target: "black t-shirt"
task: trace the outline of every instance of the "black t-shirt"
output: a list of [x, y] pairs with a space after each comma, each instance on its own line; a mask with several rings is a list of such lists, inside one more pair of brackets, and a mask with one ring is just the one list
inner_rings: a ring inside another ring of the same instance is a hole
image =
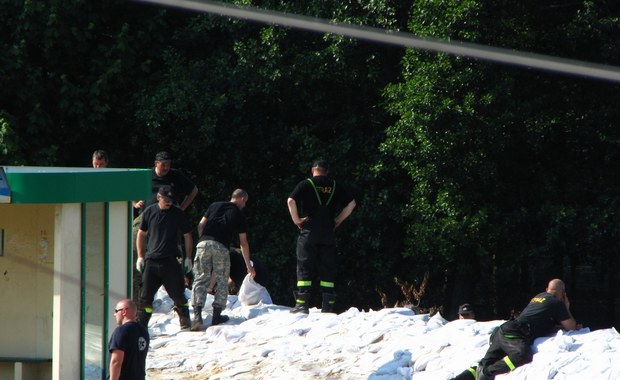
[[109, 352], [118, 349], [124, 351], [124, 357], [121, 368], [120, 380], [143, 380], [146, 378], [145, 369], [145, 364], [150, 340], [148, 332], [143, 326], [136, 322], [127, 322], [117, 327], [114, 331], [109, 341]]
[[227, 247], [229, 247], [233, 238], [235, 233], [239, 234], [247, 232], [247, 223], [244, 215], [237, 205], [231, 202], [214, 202], [208, 208], [204, 215], [207, 221], [202, 234], [199, 240], [204, 240], [206, 236], [210, 236], [215, 240]]
[[156, 174], [155, 168], [152, 168], [152, 186], [151, 199], [147, 200], [141, 210], [142, 212], [149, 206], [157, 202], [157, 194], [160, 187], [166, 185], [170, 185], [174, 200], [174, 204], [179, 205], [185, 198], [194, 189], [195, 185], [188, 177], [179, 170], [171, 168], [169, 172], [164, 176], [161, 177]]
[[337, 213], [349, 204], [354, 199], [345, 187], [326, 176], [314, 176], [312, 180], [316, 188], [316, 192], [308, 179], [299, 182], [292, 192], [289, 197], [295, 200], [300, 217], [308, 216], [312, 218], [320, 207], [317, 195], [321, 198], [321, 205], [325, 205], [329, 208], [330, 216], [333, 219]]
[[564, 303], [549, 293], [543, 292], [532, 298], [530, 302], [521, 313], [517, 319], [519, 322], [529, 324], [531, 334], [533, 339], [547, 335], [552, 332], [555, 326], [561, 324], [559, 322], [572, 318]]
[[161, 209], [158, 204], [153, 204], [144, 211], [142, 221], [140, 225], [140, 230], [148, 232], [147, 237], [147, 242], [146, 257], [158, 259], [178, 256], [178, 232], [185, 234], [191, 232], [192, 227], [183, 211], [177, 206], [172, 206], [168, 209]]

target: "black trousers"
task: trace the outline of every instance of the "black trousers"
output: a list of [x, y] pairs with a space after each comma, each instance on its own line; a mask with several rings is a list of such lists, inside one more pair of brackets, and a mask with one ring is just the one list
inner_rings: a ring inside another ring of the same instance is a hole
[[187, 305], [187, 299], [185, 299], [183, 270], [181, 265], [175, 257], [160, 259], [154, 259], [146, 258], [145, 265], [142, 275], [142, 286], [140, 296], [140, 309], [151, 309], [155, 294], [163, 284], [166, 291], [174, 302], [175, 306], [180, 307]]
[[312, 279], [318, 274], [322, 291], [330, 293], [333, 292], [336, 273], [336, 258], [337, 250], [333, 231], [325, 232], [302, 228], [297, 239], [297, 286], [300, 291], [309, 289], [312, 283]]
[[480, 363], [484, 375], [492, 380], [496, 375], [509, 372], [520, 366], [531, 362], [533, 358], [530, 339], [517, 336], [512, 334], [518, 327], [515, 328], [516, 321], [508, 321], [502, 325], [492, 333], [490, 340], [490, 346]]

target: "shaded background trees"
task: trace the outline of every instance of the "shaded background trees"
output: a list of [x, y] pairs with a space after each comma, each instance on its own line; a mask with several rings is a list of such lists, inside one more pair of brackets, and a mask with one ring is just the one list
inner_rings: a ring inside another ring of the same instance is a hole
[[[0, 113], [0, 163], [23, 165], [88, 166], [93, 149], [107, 149], [115, 167], [149, 167], [157, 150], [170, 150], [176, 158], [174, 165], [189, 173], [201, 191], [189, 213], [196, 222], [209, 202], [226, 199], [237, 186], [250, 192], [248, 208], [251, 250], [272, 269], [271, 293], [276, 303], [291, 304], [295, 273], [295, 227], [290, 221], [284, 200], [297, 182], [309, 175], [310, 162], [319, 156], [328, 159], [338, 180], [351, 184], [359, 206], [338, 233], [340, 250], [339, 307], [381, 308], [378, 290], [386, 292], [389, 304], [400, 296], [394, 278], [420, 283], [427, 272], [430, 276], [422, 306], [444, 306], [444, 315], [452, 316], [460, 302], [476, 303], [483, 318], [507, 317], [553, 276], [566, 278], [577, 318], [598, 327], [618, 322], [618, 210], [618, 85], [430, 53], [213, 16], [120, 1], [97, 3], [78, 1], [23, 2], [1, 0]], [[259, 7], [394, 30], [409, 30], [417, 35], [452, 39], [618, 65], [619, 6], [612, 2], [548, 2], [416, 1], [409, 3], [385, 0], [368, 2], [252, 2]], [[605, 315], [592, 316], [591, 308], [603, 308]]]
[[[618, 113], [610, 99], [617, 99], [618, 85], [507, 67], [410, 50], [404, 60], [404, 82], [388, 87], [389, 108], [401, 118], [390, 128], [383, 149], [400, 159], [414, 183], [408, 210], [406, 252], [432, 271], [435, 283], [445, 283], [436, 301], [447, 305], [465, 299], [476, 300], [483, 314], [508, 316], [527, 302], [533, 291], [542, 290], [546, 280], [555, 275], [568, 281], [577, 317], [594, 319], [591, 302], [581, 302], [594, 293], [605, 293], [604, 312], [617, 315], [617, 280], [614, 273], [617, 262], [608, 252], [618, 250], [618, 214], [613, 195], [618, 189], [618, 177], [611, 164], [618, 159]], [[488, 4], [481, 2], [420, 2], [415, 3], [410, 24], [413, 34], [453, 39], [466, 39], [483, 44], [614, 64], [609, 53], [620, 48], [609, 36], [618, 30], [618, 19], [610, 16], [610, 6], [600, 3], [542, 5], [538, 2], [503, 2]], [[604, 263], [610, 270], [590, 270]]]

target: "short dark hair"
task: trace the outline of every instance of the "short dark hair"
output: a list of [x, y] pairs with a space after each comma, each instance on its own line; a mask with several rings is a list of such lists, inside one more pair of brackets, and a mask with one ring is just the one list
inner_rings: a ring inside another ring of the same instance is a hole
[[247, 199], [248, 197], [248, 193], [244, 190], [239, 188], [239, 189], [234, 190], [231, 196], [232, 199], [236, 199], [241, 198]]
[[103, 150], [95, 150], [92, 157], [98, 160], [102, 160], [109, 161], [108, 156], [108, 154]]
[[318, 159], [320, 160], [317, 160], [313, 163], [312, 168], [319, 168], [327, 170], [329, 170], [329, 165], [327, 161], [322, 159]]

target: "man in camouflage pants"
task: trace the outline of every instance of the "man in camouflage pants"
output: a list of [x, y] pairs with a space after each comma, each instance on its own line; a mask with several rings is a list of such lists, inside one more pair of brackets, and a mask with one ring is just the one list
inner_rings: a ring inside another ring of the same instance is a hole
[[196, 247], [196, 254], [193, 272], [194, 278], [192, 297], [192, 303], [194, 310], [194, 319], [191, 327], [191, 331], [199, 331], [203, 325], [202, 314], [207, 294], [207, 287], [210, 283], [211, 276], [215, 276], [217, 285], [213, 305], [213, 315], [211, 325], [215, 325], [225, 322], [230, 318], [220, 313], [226, 306], [228, 291], [227, 285], [230, 271], [230, 264], [229, 247], [235, 233], [238, 234], [241, 251], [246, 265], [247, 273], [254, 277], [256, 273], [250, 261], [250, 252], [247, 237], [247, 226], [245, 217], [241, 210], [245, 207], [248, 197], [247, 192], [241, 189], [236, 189], [233, 193], [229, 202], [215, 202], [210, 205], [198, 225], [199, 242]]

